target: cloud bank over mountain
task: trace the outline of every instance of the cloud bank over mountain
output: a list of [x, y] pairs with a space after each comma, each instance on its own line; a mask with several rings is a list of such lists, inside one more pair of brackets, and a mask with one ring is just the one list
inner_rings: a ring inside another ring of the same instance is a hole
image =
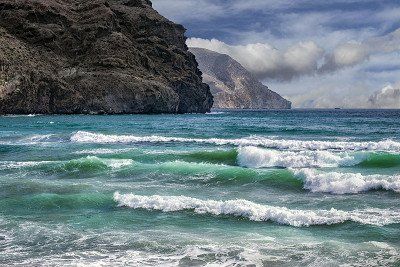
[[363, 63], [372, 55], [376, 53], [388, 53], [400, 51], [400, 28], [394, 32], [378, 38], [374, 38], [361, 43], [353, 41], [340, 44], [331, 51], [327, 51], [323, 48], [319, 46], [313, 41], [309, 41], [296, 43], [284, 50], [280, 50], [267, 43], [258, 43], [243, 45], [229, 45], [216, 39], [209, 40], [198, 38], [191, 38], [187, 41], [188, 47], [198, 47], [207, 49], [229, 55], [243, 65], [259, 79], [264, 79], [291, 80], [299, 76], [319, 74], [327, 72], [331, 72], [348, 67]]
[[197, 38], [192, 38], [187, 41], [188, 47], [198, 47], [229, 55], [243, 65], [244, 67], [261, 80], [269, 78], [280, 80], [290, 80], [298, 76], [313, 74], [318, 70], [318, 62], [323, 55], [324, 50], [313, 42], [301, 42], [293, 45], [282, 51], [266, 43], [259, 43], [235, 46], [229, 45], [216, 39], [208, 40]]
[[[229, 55], [239, 62], [264, 83], [274, 88], [283, 95], [293, 101], [295, 107], [330, 107], [337, 105], [344, 107], [372, 107], [370, 99], [376, 91], [388, 85], [394, 86], [400, 77], [400, 6], [397, 0], [372, 1], [368, 0], [354, 0], [350, 1], [338, 0], [329, 1], [293, 0], [274, 1], [220, 0], [153, 0], [155, 8], [168, 17], [185, 25], [189, 38], [187, 42], [189, 46], [205, 48]], [[394, 105], [381, 100], [381, 104], [373, 104], [381, 108], [389, 108]]]

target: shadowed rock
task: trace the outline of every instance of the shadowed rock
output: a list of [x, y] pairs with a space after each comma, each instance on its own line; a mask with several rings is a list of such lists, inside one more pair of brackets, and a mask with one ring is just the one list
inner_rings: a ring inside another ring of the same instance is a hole
[[208, 112], [212, 105], [212, 96], [208, 86], [203, 83], [194, 56], [189, 53], [185, 44], [184, 28], [167, 20], [155, 11], [148, 0], [0, 0], [0, 114], [13, 113], [47, 113], [105, 113], [109, 114], [128, 113], [167, 113]]

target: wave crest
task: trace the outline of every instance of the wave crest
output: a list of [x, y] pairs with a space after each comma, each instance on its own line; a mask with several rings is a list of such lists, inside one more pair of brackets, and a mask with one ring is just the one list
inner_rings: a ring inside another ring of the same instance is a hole
[[333, 141], [294, 140], [287, 140], [271, 139], [264, 137], [254, 136], [237, 139], [230, 139], [210, 138], [208, 139], [202, 138], [167, 137], [154, 135], [150, 136], [118, 135], [110, 135], [94, 133], [82, 131], [79, 131], [72, 135], [70, 139], [72, 142], [85, 143], [138, 143], [142, 142], [159, 143], [173, 142], [196, 143], [203, 143], [219, 145], [252, 146], [259, 146], [271, 148], [290, 150], [326, 150], [359, 151], [363, 150], [374, 151], [400, 151], [400, 143], [392, 140], [384, 140], [376, 142], [355, 142]]
[[327, 151], [298, 151], [300, 152], [284, 151], [268, 150], [255, 147], [242, 147], [238, 149], [238, 163], [240, 166], [254, 168], [277, 167], [291, 167], [295, 168], [314, 167], [328, 167], [347, 166], [351, 166], [361, 162], [365, 159], [366, 155], [350, 155], [347, 153], [334, 153]]
[[293, 170], [294, 174], [302, 180], [304, 184], [304, 188], [313, 192], [321, 192], [335, 194], [352, 194], [380, 189], [391, 190], [400, 193], [400, 176], [367, 175], [365, 176], [359, 173], [343, 173], [335, 172], [323, 173], [313, 169], [303, 169], [301, 170]]
[[238, 217], [244, 217], [254, 221], [272, 221], [277, 223], [299, 227], [303, 226], [339, 224], [347, 221], [351, 221], [363, 224], [378, 225], [379, 226], [396, 223], [400, 223], [400, 210], [368, 209], [364, 210], [344, 211], [334, 209], [328, 210], [301, 210], [289, 209], [285, 207], [280, 207], [257, 204], [253, 202], [241, 199], [223, 201], [209, 200], [202, 200], [190, 197], [182, 196], [161, 196], [157, 195], [149, 196], [143, 196], [131, 194], [121, 194], [117, 191], [114, 195], [114, 199], [119, 205], [135, 209], [157, 210], [165, 212], [170, 212], [188, 210], [192, 210], [196, 213], [201, 214], [224, 215], [230, 215]]

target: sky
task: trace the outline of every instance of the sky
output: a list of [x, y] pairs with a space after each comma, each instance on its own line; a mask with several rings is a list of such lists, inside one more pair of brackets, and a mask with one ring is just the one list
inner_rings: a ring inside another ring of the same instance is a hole
[[184, 26], [187, 30], [188, 46], [205, 48], [229, 55], [235, 59], [271, 89], [292, 101], [294, 107], [303, 108], [400, 108], [400, 0], [247, 0], [153, 0], [153, 6], [160, 13], [169, 19]]

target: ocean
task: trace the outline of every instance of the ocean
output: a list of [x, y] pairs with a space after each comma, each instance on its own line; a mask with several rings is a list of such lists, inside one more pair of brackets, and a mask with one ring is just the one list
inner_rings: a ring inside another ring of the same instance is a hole
[[215, 111], [209, 114], [93, 116], [86, 115], [62, 116], [0, 116], [0, 265], [39, 266], [330, 266], [400, 266], [400, 110], [288, 110], [284, 111]]

